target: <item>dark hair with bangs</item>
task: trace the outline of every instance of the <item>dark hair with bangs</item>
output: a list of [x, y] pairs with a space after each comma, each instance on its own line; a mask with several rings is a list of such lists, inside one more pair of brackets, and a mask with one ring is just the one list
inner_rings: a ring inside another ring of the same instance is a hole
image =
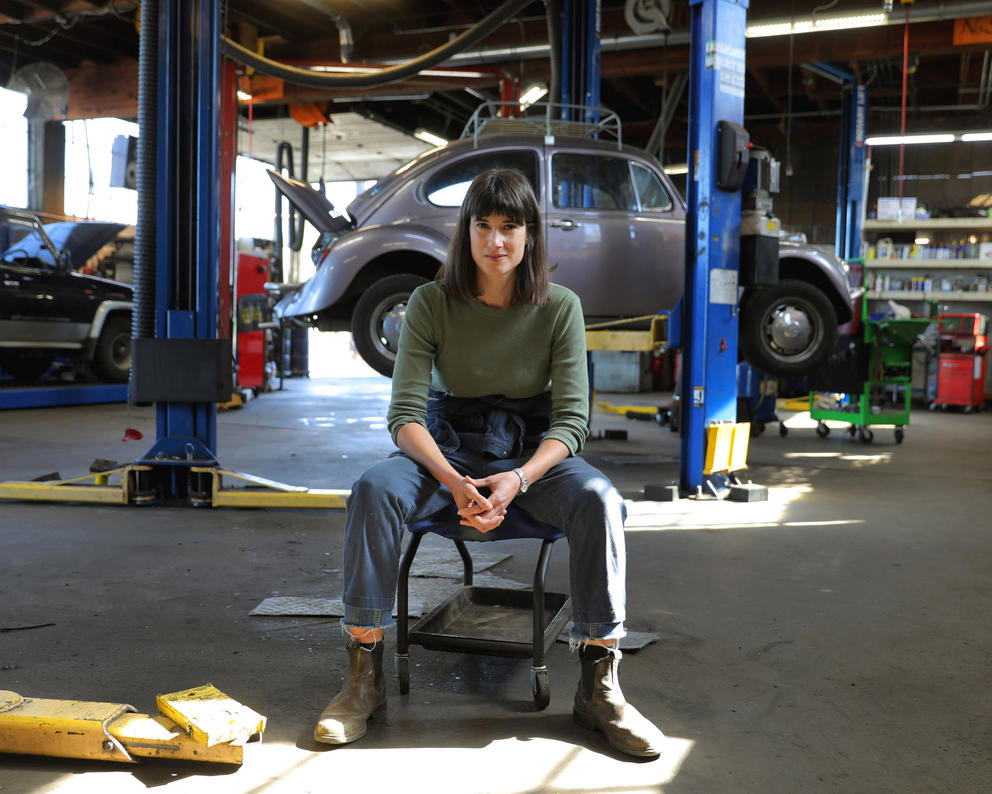
[[471, 253], [470, 229], [473, 220], [495, 214], [502, 215], [526, 227], [527, 240], [522, 260], [516, 269], [511, 305], [535, 304], [543, 306], [550, 298], [550, 276], [546, 258], [542, 222], [539, 205], [530, 182], [521, 172], [511, 169], [489, 169], [478, 175], [471, 184], [462, 203], [457, 225], [450, 243], [447, 260], [437, 276], [449, 293], [468, 301], [477, 302], [476, 266]]

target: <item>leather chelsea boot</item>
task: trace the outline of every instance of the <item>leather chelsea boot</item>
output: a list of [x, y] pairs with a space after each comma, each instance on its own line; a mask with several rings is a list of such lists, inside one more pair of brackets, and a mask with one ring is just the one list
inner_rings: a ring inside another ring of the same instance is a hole
[[625, 700], [618, 681], [618, 664], [622, 655], [619, 649], [593, 645], [583, 645], [579, 651], [581, 674], [573, 708], [573, 718], [581, 727], [602, 731], [611, 747], [633, 756], [650, 757], [660, 755], [665, 735]]
[[332, 744], [347, 744], [360, 738], [367, 733], [367, 721], [386, 706], [386, 693], [382, 668], [383, 644], [380, 640], [373, 647], [349, 640], [346, 646], [348, 667], [341, 690], [323, 711], [315, 728], [314, 737], [317, 742]]

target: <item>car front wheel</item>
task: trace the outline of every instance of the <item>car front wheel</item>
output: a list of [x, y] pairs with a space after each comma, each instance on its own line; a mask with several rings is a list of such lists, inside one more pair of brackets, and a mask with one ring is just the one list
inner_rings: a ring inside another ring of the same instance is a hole
[[415, 288], [427, 282], [426, 278], [413, 274], [399, 274], [385, 277], [373, 283], [358, 299], [352, 317], [351, 328], [355, 347], [365, 362], [381, 374], [391, 378], [395, 361], [400, 332], [409, 296]]
[[805, 282], [783, 279], [779, 284], [758, 289], [746, 297], [742, 305], [740, 323], [740, 347], [744, 359], [758, 370], [774, 377], [800, 377], [810, 374], [825, 362], [835, 347], [837, 336], [837, 320], [836, 313], [826, 296], [815, 287]]
[[131, 322], [128, 316], [117, 315], [109, 318], [105, 322], [95, 350], [92, 365], [97, 375], [104, 381], [114, 383], [122, 383], [128, 380], [131, 363]]

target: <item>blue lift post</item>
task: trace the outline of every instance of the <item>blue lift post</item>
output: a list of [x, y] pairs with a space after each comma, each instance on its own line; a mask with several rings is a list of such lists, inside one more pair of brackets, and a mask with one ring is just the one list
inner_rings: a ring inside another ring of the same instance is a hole
[[842, 85], [842, 104], [839, 149], [837, 208], [835, 247], [837, 256], [845, 260], [859, 258], [865, 202], [867, 148], [865, 144], [867, 111], [867, 86], [858, 83], [854, 75], [824, 62], [816, 62], [808, 65], [814, 71]]
[[[219, 191], [218, 160], [220, 32], [219, 0], [160, 0], [158, 6], [158, 35], [157, 191], [155, 277], [155, 340], [215, 340], [217, 325], [219, 233]], [[173, 469], [161, 485], [165, 499], [185, 496], [189, 465], [216, 465], [216, 400], [192, 402], [156, 399], [157, 442], [138, 463]]]
[[746, 0], [691, 0], [690, 107], [686, 233], [686, 277], [684, 298], [682, 426], [680, 466], [680, 491], [685, 494], [699, 493], [708, 480], [703, 474], [707, 427], [714, 421], [736, 421], [737, 391], [739, 247], [741, 212], [741, 192], [721, 189], [717, 184], [718, 146], [717, 129], [720, 122], [742, 123], [744, 102]]
[[[583, 105], [589, 108], [598, 108], [600, 103], [601, 63], [601, 0], [565, 0], [563, 7], [562, 38], [561, 101], [563, 105]], [[583, 119], [572, 118], [577, 111], [573, 108], [563, 107], [561, 111], [562, 119], [594, 123], [598, 122], [598, 111], [587, 110]]]

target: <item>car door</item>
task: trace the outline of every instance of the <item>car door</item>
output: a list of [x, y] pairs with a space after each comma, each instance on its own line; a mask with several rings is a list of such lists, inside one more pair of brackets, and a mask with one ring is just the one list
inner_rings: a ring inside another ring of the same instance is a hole
[[672, 308], [681, 294], [683, 279], [684, 210], [660, 175], [646, 162], [639, 161], [622, 152], [586, 151], [575, 149], [560, 149], [551, 154], [546, 216], [549, 263], [557, 266], [551, 277], [581, 296], [586, 317], [638, 316]]
[[40, 262], [36, 259], [4, 262], [0, 270], [2, 293], [0, 297], [0, 342], [3, 346], [30, 347], [77, 348], [86, 337], [95, 308], [96, 297], [83, 283], [79, 283], [67, 269]]

